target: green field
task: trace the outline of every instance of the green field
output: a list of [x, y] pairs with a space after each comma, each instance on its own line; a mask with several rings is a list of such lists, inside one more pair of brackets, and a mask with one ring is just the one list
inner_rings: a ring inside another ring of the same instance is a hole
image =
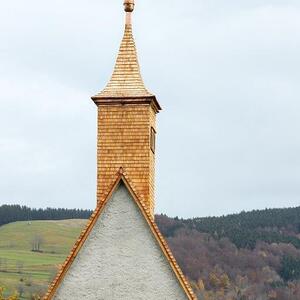
[[[64, 220], [62, 221], [45, 221], [17, 222], [8, 224], [0, 227], [0, 286], [5, 287], [7, 292], [11, 293], [15, 291], [22, 295], [21, 299], [31, 299], [32, 294], [42, 294], [56, 273], [59, 266], [65, 259], [74, 243], [87, 221], [85, 220]], [[40, 252], [35, 252], [31, 249], [39, 247]]]

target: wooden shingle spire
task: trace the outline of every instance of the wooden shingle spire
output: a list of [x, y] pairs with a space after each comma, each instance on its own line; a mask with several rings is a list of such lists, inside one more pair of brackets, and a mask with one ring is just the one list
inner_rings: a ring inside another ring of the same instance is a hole
[[103, 202], [112, 177], [119, 168], [121, 167], [127, 170], [129, 176], [139, 191], [142, 200], [147, 206], [154, 219], [155, 194], [154, 190], [155, 186], [154, 180], [155, 176], [155, 146], [156, 124], [156, 115], [161, 109], [156, 97], [147, 90], [143, 82], [140, 71], [134, 39], [132, 33], [132, 24], [131, 19], [134, 8], [134, 0], [124, 0], [124, 8], [126, 15], [125, 32], [121, 44], [112, 76], [106, 87], [99, 93], [92, 98], [98, 108], [98, 135], [97, 158], [97, 203], [99, 206]]
[[97, 103], [103, 103], [104, 99], [110, 100], [117, 99], [152, 99], [157, 107], [160, 111], [160, 107], [156, 100], [154, 95], [147, 90], [145, 86], [141, 75], [134, 38], [133, 37], [132, 30], [131, 15], [134, 9], [134, 0], [124, 0], [124, 7], [126, 14], [126, 19], [125, 30], [117, 58], [113, 73], [110, 80], [104, 89], [93, 97], [91, 98]]

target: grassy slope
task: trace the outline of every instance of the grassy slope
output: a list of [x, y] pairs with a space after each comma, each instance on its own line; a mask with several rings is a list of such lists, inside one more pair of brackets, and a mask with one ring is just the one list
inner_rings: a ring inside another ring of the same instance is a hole
[[[44, 290], [56, 272], [59, 265], [64, 261], [80, 232], [86, 223], [86, 220], [65, 220], [63, 221], [34, 221], [29, 224], [26, 222], [21, 222], [11, 223], [0, 227], [0, 286], [4, 286], [8, 290], [12, 291], [20, 289], [24, 289], [24, 299], [29, 299], [29, 292]], [[41, 247], [42, 253], [32, 252], [32, 241], [35, 236], [40, 236], [44, 240]]]

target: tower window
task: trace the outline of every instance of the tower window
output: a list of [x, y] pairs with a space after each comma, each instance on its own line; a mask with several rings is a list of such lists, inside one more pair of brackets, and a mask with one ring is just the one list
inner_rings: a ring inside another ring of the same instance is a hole
[[153, 153], [155, 153], [156, 139], [156, 132], [154, 128], [152, 127], [151, 126], [150, 141], [150, 147]]

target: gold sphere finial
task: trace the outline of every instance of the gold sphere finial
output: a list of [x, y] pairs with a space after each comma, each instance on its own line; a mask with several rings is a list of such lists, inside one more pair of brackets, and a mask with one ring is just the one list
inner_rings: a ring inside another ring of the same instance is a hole
[[134, 0], [124, 0], [124, 8], [125, 12], [133, 12], [134, 8], [135, 5]]

